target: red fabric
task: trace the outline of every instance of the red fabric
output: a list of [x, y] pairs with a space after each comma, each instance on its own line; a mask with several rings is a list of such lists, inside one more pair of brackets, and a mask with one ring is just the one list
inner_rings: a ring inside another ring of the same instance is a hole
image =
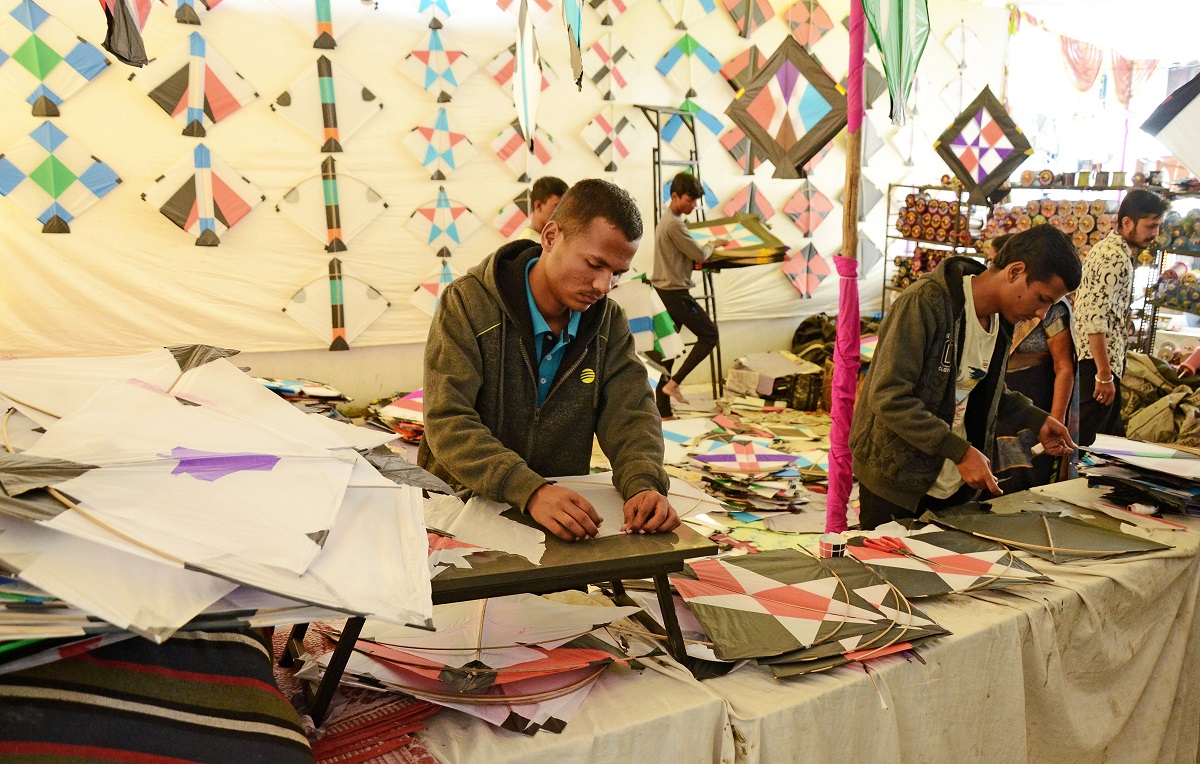
[[1133, 86], [1148, 79], [1158, 66], [1158, 60], [1135, 60], [1127, 59], [1114, 51], [1110, 54], [1113, 72], [1114, 94], [1121, 105], [1128, 108], [1131, 99]]
[[1060, 43], [1063, 59], [1067, 72], [1068, 78], [1073, 86], [1081, 92], [1087, 92], [1093, 87], [1098, 76], [1103, 62], [1103, 52], [1100, 48], [1089, 43], [1060, 35]]
[[839, 305], [835, 346], [831, 413], [832, 423], [829, 458], [829, 488], [827, 498], [826, 532], [841, 532], [847, 529], [847, 506], [853, 483], [852, 460], [848, 442], [853, 415], [858, 374], [860, 366], [860, 312], [858, 286], [858, 263], [854, 258], [835, 255], [833, 260], [840, 278]]
[[119, 750], [101, 747], [44, 742], [18, 741], [20, 742], [0, 742], [0, 756], [69, 757], [97, 761], [124, 762], [131, 764], [192, 764], [188, 760], [124, 750]]

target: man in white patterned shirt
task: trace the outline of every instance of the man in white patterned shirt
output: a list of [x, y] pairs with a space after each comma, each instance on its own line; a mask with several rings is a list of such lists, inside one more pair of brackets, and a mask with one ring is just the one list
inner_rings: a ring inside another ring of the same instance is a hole
[[1074, 299], [1074, 313], [1077, 326], [1073, 334], [1079, 365], [1080, 391], [1080, 414], [1079, 445], [1093, 444], [1097, 434], [1124, 435], [1124, 425], [1121, 419], [1120, 378], [1124, 375], [1133, 279], [1133, 259], [1136, 253], [1151, 245], [1156, 237], [1169, 204], [1165, 199], [1145, 189], [1134, 189], [1125, 196], [1119, 208], [1114, 229], [1090, 251], [1084, 261], [1082, 281]]

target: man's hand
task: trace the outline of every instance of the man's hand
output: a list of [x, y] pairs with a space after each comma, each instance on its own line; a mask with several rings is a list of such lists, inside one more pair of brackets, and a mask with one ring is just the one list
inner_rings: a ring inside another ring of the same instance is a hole
[[728, 247], [734, 243], [733, 239], [725, 238], [717, 239], [712, 242], [713, 249], [723, 249]]
[[527, 503], [527, 511], [536, 522], [561, 539], [571, 541], [596, 537], [602, 520], [590, 503], [579, 494], [569, 489], [546, 483], [534, 492]]
[[1039, 440], [1044, 449], [1044, 453], [1051, 456], [1063, 456], [1071, 453], [1078, 447], [1071, 438], [1069, 430], [1060, 422], [1052, 417], [1048, 417], [1038, 433]]
[[648, 533], [669, 532], [680, 526], [680, 520], [670, 505], [666, 497], [656, 491], [646, 490], [635, 495], [625, 502], [623, 509], [625, 518], [625, 522], [621, 530], [628, 533]]
[[1108, 382], [1096, 381], [1093, 394], [1095, 400], [1103, 405], [1109, 405], [1114, 401], [1116, 393], [1115, 379], [1110, 373]]
[[980, 490], [986, 490], [997, 496], [1002, 495], [1003, 491], [999, 487], [997, 479], [990, 469], [990, 460], [976, 448], [972, 445], [957, 464], [957, 468], [964, 481], [973, 488]]

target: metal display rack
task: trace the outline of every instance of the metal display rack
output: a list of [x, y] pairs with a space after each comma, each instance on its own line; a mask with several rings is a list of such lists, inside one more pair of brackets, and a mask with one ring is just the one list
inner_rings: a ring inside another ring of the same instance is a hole
[[[1189, 259], [1193, 268], [1200, 266], [1200, 250], [1183, 250], [1166, 247], [1156, 247], [1151, 250], [1154, 257], [1153, 268], [1146, 282], [1145, 292], [1141, 301], [1140, 314], [1134, 346], [1139, 348], [1147, 355], [1153, 355], [1155, 346], [1161, 309], [1200, 316], [1200, 309], [1189, 310], [1175, 303], [1166, 304], [1154, 299], [1162, 273], [1164, 260], [1168, 257]], [[1198, 199], [1200, 192], [1174, 192], [1155, 187], [1147, 187], [1170, 198], [1173, 205], [1179, 199]]]

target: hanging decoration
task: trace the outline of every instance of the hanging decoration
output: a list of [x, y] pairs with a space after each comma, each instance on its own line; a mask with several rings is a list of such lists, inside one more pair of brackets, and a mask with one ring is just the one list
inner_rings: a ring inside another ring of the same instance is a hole
[[0, 78], [31, 105], [33, 117], [59, 117], [59, 108], [65, 99], [80, 90], [109, 66], [109, 62], [98, 48], [78, 36], [31, 0], [22, 0], [0, 22]]
[[582, 61], [582, 10], [583, 0], [561, 0], [563, 23], [567, 30], [569, 53], [573, 80], [578, 90], [582, 91], [583, 66]]
[[322, 54], [313, 67], [308, 70], [286, 91], [279, 96], [271, 108], [320, 141], [322, 153], [341, 152], [343, 143], [384, 107], [373, 93]]
[[459, 86], [476, 68], [474, 63], [460, 50], [446, 49], [440, 33], [442, 23], [435, 17], [429, 24], [430, 33], [422, 48], [413, 49], [399, 64], [398, 70], [411, 79], [428, 92], [437, 94], [437, 102], [442, 103], [449, 102]]
[[142, 199], [152, 204], [169, 220], [181, 229], [195, 237], [197, 246], [218, 246], [222, 235], [265, 199], [264, 195], [249, 181], [219, 159], [203, 144], [197, 144], [189, 155], [156, 181], [147, 192], [142, 194]]
[[518, 177], [519, 182], [530, 182], [531, 178], [539, 173], [558, 154], [558, 147], [552, 137], [539, 127], [535, 131], [532, 141], [527, 141], [518, 120], [514, 120], [511, 124], [502, 130], [493, 141], [491, 145], [497, 155]]
[[636, 63], [632, 56], [611, 30], [606, 30], [584, 54], [584, 65], [587, 76], [597, 87], [606, 101], [616, 101], [616, 93], [627, 87], [636, 71]]
[[252, 85], [236, 72], [228, 61], [209, 45], [200, 32], [192, 32], [188, 37], [161, 57], [155, 57], [142, 71], [131, 75], [131, 79], [138, 83], [152, 100], [184, 127], [181, 134], [193, 137], [206, 137], [206, 122], [214, 124], [225, 119], [258, 96]]
[[774, 17], [775, 12], [769, 0], [722, 0], [724, 6], [733, 19], [742, 37], [747, 38], [761, 26]]
[[390, 302], [376, 289], [360, 278], [349, 272], [339, 258], [334, 257], [329, 261], [326, 274], [319, 276], [294, 293], [282, 311], [320, 337], [331, 339], [328, 351], [348, 351], [351, 343], [390, 306]]
[[148, 62], [142, 35], [151, 7], [152, 0], [100, 0], [107, 22], [107, 32], [103, 47], [110, 52], [119, 60], [127, 65], [141, 67]]
[[781, 270], [793, 286], [803, 298], [811, 298], [820, 284], [831, 273], [828, 263], [812, 244], [807, 244], [803, 248], [789, 252], [787, 258], [781, 266]]
[[726, 110], [726, 114], [744, 131], [754, 147], [775, 166], [775, 178], [799, 177], [802, 166], [846, 125], [846, 98], [822, 67], [793, 37], [787, 37], [749, 84]]
[[475, 155], [476, 151], [473, 145], [463, 133], [451, 129], [446, 107], [439, 107], [432, 125], [424, 125], [416, 127], [405, 136], [402, 142], [422, 164], [425, 168], [433, 171], [431, 180], [446, 180], [446, 174], [455, 170]]
[[459, 272], [452, 268], [449, 259], [442, 258], [437, 268], [415, 288], [411, 303], [420, 310], [432, 318], [435, 314], [438, 303], [447, 286], [455, 279], [461, 276]]
[[629, 156], [629, 150], [621, 135], [627, 131], [632, 132], [631, 122], [623, 115], [614, 121], [614, 109], [610, 108], [600, 111], [583, 130], [581, 136], [596, 155], [605, 165], [605, 172], [616, 172], [619, 163]]
[[614, 24], [614, 19], [625, 12], [628, 8], [628, 4], [627, 0], [588, 0], [588, 4], [601, 16], [601, 26], [610, 26]]
[[462, 204], [449, 199], [444, 188], [439, 186], [437, 198], [417, 208], [411, 215], [407, 225], [420, 238], [430, 246], [436, 248], [436, 255], [443, 258], [451, 256], [453, 249], [459, 245], [479, 227], [480, 221], [469, 208]]
[[33, 130], [28, 136], [0, 156], [0, 196], [7, 197], [32, 214], [43, 224], [42, 233], [70, 233], [69, 224], [93, 204], [114, 189], [121, 181], [114, 171], [69, 137], [52, 123], [47, 121]]
[[829, 15], [817, 0], [799, 0], [782, 13], [782, 17], [786, 22], [792, 35], [808, 50], [826, 34], [833, 29], [834, 25]]
[[513, 98], [517, 113], [517, 122], [521, 130], [521, 135], [529, 137], [528, 148], [530, 152], [535, 150], [533, 138], [536, 132], [536, 119], [541, 90], [541, 59], [533, 27], [533, 23], [529, 15], [527, 0], [520, 0], [520, 11], [518, 17], [518, 34], [515, 52], [515, 64], [513, 80]]
[[[197, 4], [203, 7], [207, 10], [211, 10], [221, 3], [222, 0], [176, 0], [177, 5], [175, 15], [177, 23], [192, 25], [200, 25], [201, 21], [196, 9]], [[319, 5], [323, 3], [327, 6], [329, 0], [316, 0]]]
[[721, 64], [712, 53], [689, 34], [685, 33], [664, 55], [655, 67], [658, 72], [684, 89], [686, 98], [690, 99], [695, 97], [693, 66], [697, 62], [712, 75], [721, 69]]
[[927, 0], [863, 0], [863, 9], [873, 37], [880, 50], [891, 99], [891, 118], [894, 124], [903, 125], [906, 118], [906, 108], [919, 61], [922, 55], [929, 36], [929, 18]]
[[320, 174], [306, 179], [285, 193], [276, 209], [299, 227], [322, 242], [327, 252], [345, 251], [350, 241], [389, 206], [378, 193], [356, 178], [340, 170], [331, 155], [322, 161]]
[[526, 222], [530, 218], [532, 207], [530, 190], [528, 187], [513, 198], [510, 202], [502, 207], [492, 221], [493, 226], [507, 239], [512, 237]]
[[806, 179], [798, 191], [783, 207], [783, 211], [806, 237], [812, 237], [815, 230], [822, 223], [833, 208], [833, 204], [830, 199]]
[[1033, 153], [1031, 145], [989, 88], [985, 87], [975, 99], [954, 121], [934, 143], [934, 147], [969, 193], [969, 201], [973, 204], [982, 204], [991, 193], [1010, 177], [1014, 170]]
[[775, 214], [775, 210], [762, 191], [755, 183], [751, 182], [728, 201], [721, 210], [726, 217], [731, 217], [738, 213], [746, 213], [756, 216], [765, 222]]
[[1059, 38], [1062, 55], [1068, 78], [1075, 89], [1085, 93], [1091, 90], [1094, 85], [1102, 67], [1104, 55], [1103, 49], [1089, 43], [1060, 35]]
[[1146, 81], [1157, 68], [1158, 60], [1133, 60], [1125, 58], [1115, 51], [1111, 51], [1111, 62], [1113, 74], [1114, 94], [1119, 104], [1128, 110], [1132, 94], [1134, 84]]

